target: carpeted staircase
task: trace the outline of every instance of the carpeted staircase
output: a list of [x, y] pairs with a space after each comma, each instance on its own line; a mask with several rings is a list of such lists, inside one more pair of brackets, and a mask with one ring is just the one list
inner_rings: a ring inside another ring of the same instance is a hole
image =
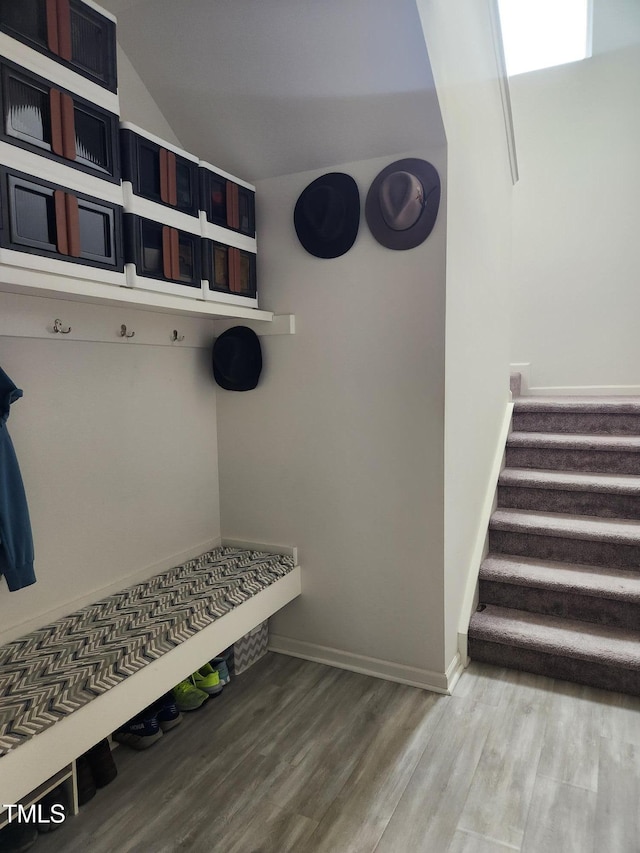
[[513, 431], [507, 440], [506, 463], [498, 484], [498, 507], [490, 520], [489, 553], [480, 570], [480, 604], [469, 625], [469, 652], [470, 658], [640, 696], [640, 398], [517, 398], [514, 402]]

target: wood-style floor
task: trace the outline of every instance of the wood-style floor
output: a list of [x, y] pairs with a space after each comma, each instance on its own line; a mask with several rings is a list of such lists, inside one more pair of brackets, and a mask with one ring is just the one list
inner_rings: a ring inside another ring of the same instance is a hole
[[534, 853], [638, 853], [640, 849], [640, 699], [473, 663], [463, 675], [452, 698], [279, 655], [270, 654], [148, 750], [137, 753], [120, 746], [115, 753], [120, 775], [60, 829], [39, 839], [34, 851], [74, 853], [172, 853], [179, 850], [194, 853], [374, 853], [501, 853], [518, 850]]

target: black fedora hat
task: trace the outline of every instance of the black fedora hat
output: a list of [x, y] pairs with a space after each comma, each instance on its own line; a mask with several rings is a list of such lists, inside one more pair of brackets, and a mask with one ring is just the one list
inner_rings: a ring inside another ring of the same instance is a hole
[[347, 252], [356, 240], [360, 217], [360, 200], [358, 188], [354, 179], [347, 174], [334, 172], [326, 174], [315, 180], [305, 188], [297, 200], [294, 211], [294, 226], [301, 244], [312, 255], [322, 258], [335, 258]]
[[415, 158], [407, 158], [392, 163], [380, 172], [373, 181], [368, 192], [365, 207], [366, 219], [371, 232], [377, 241], [387, 248], [398, 250], [410, 249], [425, 241], [434, 227], [439, 207], [441, 189], [439, 176], [434, 166], [427, 161]]
[[253, 330], [245, 326], [235, 326], [221, 334], [214, 342], [212, 353], [212, 361], [214, 377], [219, 386], [227, 390], [240, 391], [245, 391], [253, 389], [257, 386], [262, 367], [262, 356], [259, 338]]

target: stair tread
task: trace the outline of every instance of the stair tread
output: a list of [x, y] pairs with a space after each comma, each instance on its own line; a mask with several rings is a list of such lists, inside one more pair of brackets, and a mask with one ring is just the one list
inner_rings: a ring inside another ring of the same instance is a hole
[[549, 513], [530, 510], [508, 509], [496, 509], [490, 520], [490, 529], [537, 535], [553, 536], [561, 538], [569, 538], [593, 541], [603, 541], [626, 545], [640, 545], [640, 521], [623, 519], [611, 519], [592, 516], [582, 516], [560, 513]]
[[634, 435], [617, 435], [529, 432], [514, 431], [510, 433], [507, 439], [507, 447], [532, 447], [548, 449], [573, 450], [618, 451], [640, 452], [640, 436]]
[[477, 639], [509, 645], [531, 648], [547, 653], [612, 665], [630, 669], [640, 668], [640, 632], [617, 628], [490, 605], [486, 605], [482, 611], [474, 613], [470, 621], [469, 636]]
[[586, 396], [558, 397], [549, 396], [547, 397], [519, 397], [514, 401], [515, 411], [520, 412], [569, 412], [631, 414], [640, 414], [640, 397], [613, 396], [609, 397]]
[[606, 567], [598, 567], [497, 554], [489, 554], [481, 565], [479, 578], [483, 580], [529, 586], [537, 588], [570, 592], [597, 597], [636, 602], [640, 603], [640, 573], [621, 569]]
[[529, 468], [505, 468], [501, 473], [499, 479], [499, 485], [526, 488], [540, 488], [556, 490], [581, 491], [630, 495], [640, 495], [640, 476], [632, 474], [608, 474], [589, 472], [557, 471], [553, 470]]

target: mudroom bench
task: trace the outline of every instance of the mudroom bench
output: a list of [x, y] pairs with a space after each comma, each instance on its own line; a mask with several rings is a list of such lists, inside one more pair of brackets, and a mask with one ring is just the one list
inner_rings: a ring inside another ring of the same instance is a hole
[[0, 805], [19, 802], [52, 777], [60, 776], [78, 757], [211, 658], [220, 653], [300, 594], [301, 581], [294, 548], [283, 554], [224, 545], [108, 597], [0, 647]]

